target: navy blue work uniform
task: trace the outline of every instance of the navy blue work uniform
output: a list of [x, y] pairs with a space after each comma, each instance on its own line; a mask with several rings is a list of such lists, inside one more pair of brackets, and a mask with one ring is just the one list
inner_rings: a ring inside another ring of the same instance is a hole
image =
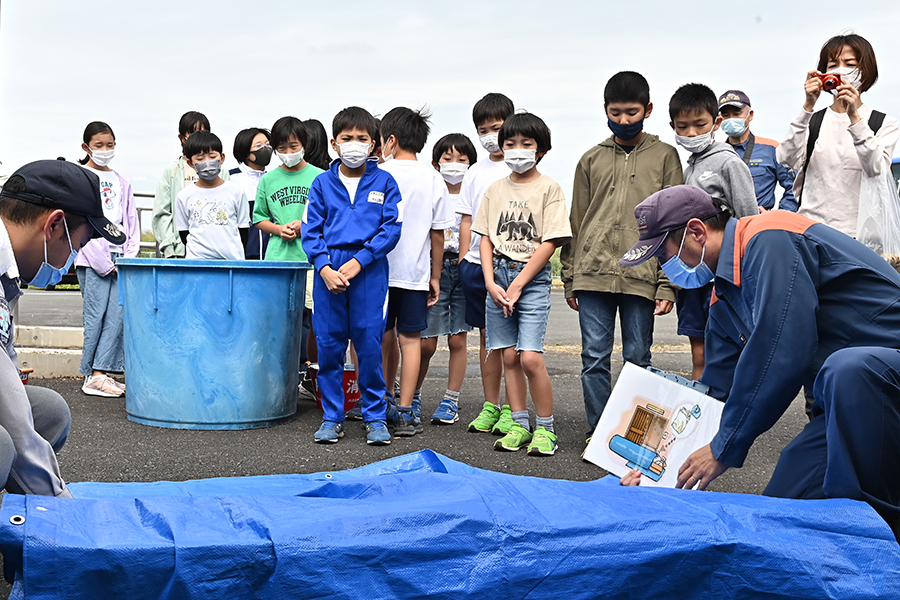
[[740, 467], [755, 439], [775, 424], [804, 385], [814, 384], [813, 418], [806, 428], [784, 449], [765, 495], [792, 498], [849, 498], [867, 501], [891, 524], [900, 518], [900, 275], [878, 255], [843, 233], [794, 213], [777, 211], [727, 222], [719, 258], [706, 340], [706, 367], [701, 381], [711, 387], [710, 395], [726, 400], [719, 430], [710, 445], [714, 458], [730, 467]]
[[777, 141], [766, 138], [752, 136], [753, 142], [749, 159], [745, 156], [750, 140], [740, 144], [732, 144], [733, 149], [742, 158], [749, 168], [753, 179], [758, 205], [769, 210], [773, 209], [775, 204], [775, 193], [777, 185], [781, 185], [783, 192], [778, 208], [796, 213], [799, 207], [793, 193], [793, 187], [795, 175], [794, 171], [776, 161], [776, 150], [779, 145]]
[[[401, 224], [398, 219], [399, 188], [392, 175], [378, 168], [377, 159], [368, 159], [353, 199], [339, 177], [340, 159], [331, 164], [330, 168], [315, 179], [310, 189], [306, 226], [302, 228], [302, 246], [315, 270], [313, 290], [313, 325], [319, 356], [318, 386], [321, 391], [325, 421], [344, 422], [343, 359], [349, 339], [353, 340], [360, 364], [358, 376], [364, 422], [384, 420], [386, 408], [381, 343], [383, 338], [388, 294], [388, 254], [400, 240]], [[322, 267], [329, 266], [336, 270], [354, 257], [363, 268], [344, 292], [335, 294], [328, 290], [320, 274]]]

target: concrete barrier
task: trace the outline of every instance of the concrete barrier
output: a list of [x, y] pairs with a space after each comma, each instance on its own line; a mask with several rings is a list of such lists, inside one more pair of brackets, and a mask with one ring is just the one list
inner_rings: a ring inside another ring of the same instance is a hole
[[17, 326], [15, 330], [15, 342], [20, 368], [34, 368], [33, 377], [45, 378], [68, 377], [79, 377], [78, 370], [81, 359], [83, 340], [83, 328], [76, 327]]

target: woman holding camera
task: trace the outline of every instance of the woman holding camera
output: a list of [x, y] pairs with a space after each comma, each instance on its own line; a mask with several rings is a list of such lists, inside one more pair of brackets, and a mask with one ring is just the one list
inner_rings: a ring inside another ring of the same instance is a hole
[[[894, 147], [900, 136], [900, 125], [896, 119], [873, 110], [862, 102], [861, 94], [871, 88], [878, 76], [877, 64], [871, 44], [860, 35], [851, 34], [832, 37], [822, 46], [816, 70], [808, 72], [804, 86], [805, 100], [802, 110], [792, 123], [786, 137], [776, 151], [777, 161], [799, 172], [794, 184], [794, 194], [800, 206], [799, 213], [856, 237], [860, 187], [863, 177], [883, 176], [889, 170]], [[834, 96], [832, 106], [814, 113], [813, 108], [824, 90]], [[808, 154], [810, 135], [814, 140], [813, 152]]]

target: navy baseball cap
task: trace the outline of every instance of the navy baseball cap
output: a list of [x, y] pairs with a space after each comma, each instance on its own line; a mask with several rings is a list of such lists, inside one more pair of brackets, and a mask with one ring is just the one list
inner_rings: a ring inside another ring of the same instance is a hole
[[683, 227], [692, 219], [697, 218], [702, 220], [720, 213], [725, 209], [716, 205], [708, 193], [697, 187], [685, 185], [667, 187], [655, 193], [637, 205], [634, 212], [640, 234], [639, 241], [618, 261], [625, 266], [636, 266], [656, 255], [666, 238], [669, 232]]
[[[100, 191], [99, 178], [93, 173], [82, 167], [63, 160], [41, 160], [24, 165], [11, 175], [0, 195], [83, 216], [87, 219], [94, 229], [94, 237], [103, 237], [113, 244], [120, 245], [127, 241], [123, 231], [104, 216]], [[18, 176], [24, 183], [24, 189], [8, 185]]]
[[718, 109], [720, 110], [726, 106], [734, 106], [740, 109], [751, 106], [750, 100], [746, 94], [739, 90], [729, 90], [719, 97], [718, 104]]

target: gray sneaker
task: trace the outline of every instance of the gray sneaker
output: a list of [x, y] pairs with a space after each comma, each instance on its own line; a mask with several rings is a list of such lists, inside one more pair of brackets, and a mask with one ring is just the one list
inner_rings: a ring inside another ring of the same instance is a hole
[[398, 407], [399, 412], [397, 422], [394, 426], [394, 435], [398, 437], [410, 437], [423, 430], [422, 425], [420, 420], [416, 418], [411, 408], [405, 407]]

